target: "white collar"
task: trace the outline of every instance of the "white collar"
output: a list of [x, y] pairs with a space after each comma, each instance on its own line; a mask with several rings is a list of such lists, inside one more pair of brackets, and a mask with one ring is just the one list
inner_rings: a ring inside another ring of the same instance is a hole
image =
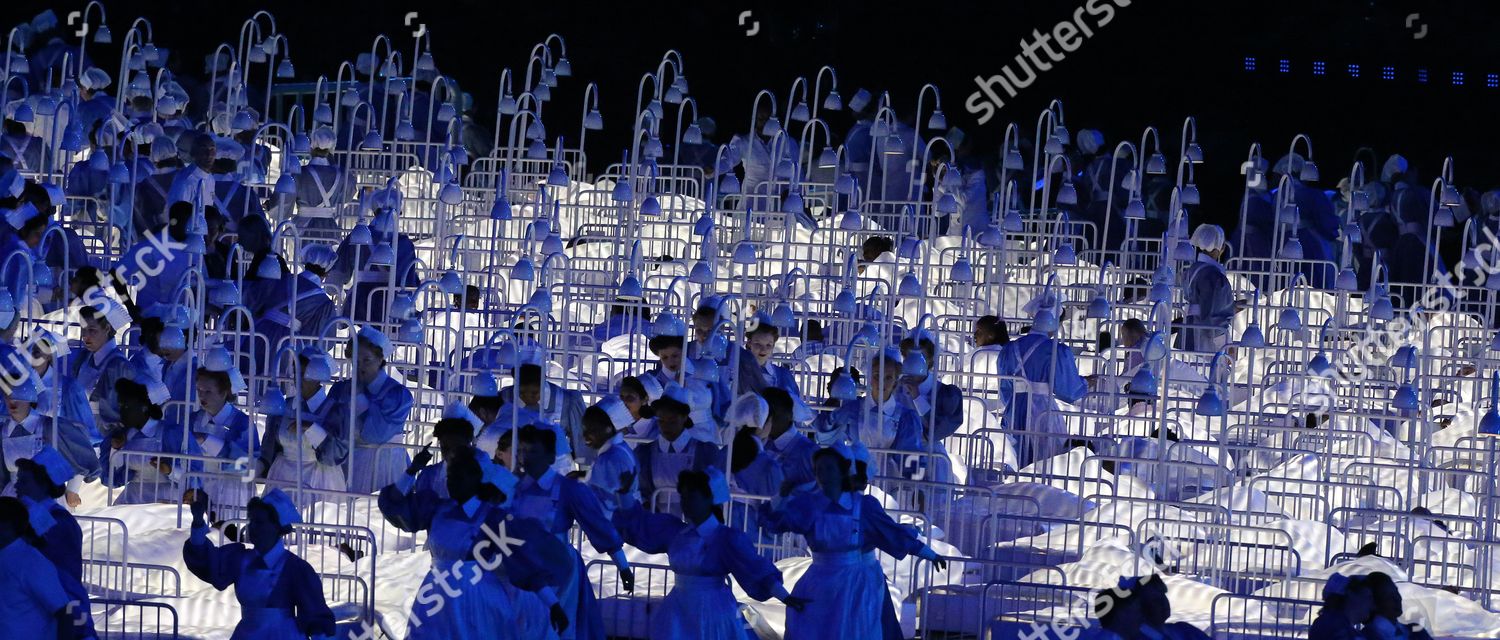
[[324, 157], [312, 157], [308, 162], [309, 165], [322, 166], [331, 166], [328, 158]]
[[320, 288], [323, 286], [323, 279], [318, 275], [308, 271], [303, 271], [300, 276], [312, 284]]
[[686, 429], [675, 441], [669, 441], [658, 431], [657, 442], [658, 450], [663, 453], [674, 453], [670, 449], [676, 448], [675, 453], [681, 453], [687, 449], [687, 445], [693, 441]]
[[[896, 415], [901, 407], [896, 394], [892, 393], [879, 407], [883, 415]], [[872, 396], [867, 396], [869, 403], [873, 405], [874, 401]]]
[[926, 397], [930, 395], [932, 390], [936, 383], [935, 373], [930, 371], [928, 375], [918, 386], [918, 391], [922, 397]]
[[852, 510], [854, 506], [854, 493], [846, 491], [841, 493], [839, 499], [835, 501], [835, 504], [847, 510]]
[[109, 354], [117, 349], [116, 341], [112, 339], [105, 343], [100, 349], [91, 355], [91, 363], [97, 366], [102, 364]]
[[482, 503], [476, 495], [461, 505], [461, 507], [466, 516], [472, 518], [482, 505]]
[[800, 435], [795, 426], [789, 426], [787, 430], [781, 435], [771, 440], [770, 444], [775, 446], [776, 451], [786, 451], [796, 439]]
[[[17, 428], [23, 428], [27, 433], [27, 435], [35, 435], [41, 433], [43, 425], [39, 424], [43, 417], [38, 410], [33, 409], [25, 420], [18, 422], [7, 415], [7, 420], [14, 426], [8, 431], [13, 432]], [[7, 432], [6, 436], [11, 435]]]
[[625, 442], [622, 434], [617, 431], [610, 439], [599, 448], [598, 454], [602, 456], [607, 451], [618, 445], [623, 446]]
[[[382, 368], [377, 374], [369, 383], [362, 385], [362, 390], [380, 389], [386, 381], [391, 379], [387, 372]], [[356, 379], [356, 384], [358, 384]]]
[[554, 483], [557, 481], [558, 475], [552, 468], [550, 468], [538, 478], [533, 478], [528, 475], [524, 477], [524, 482], [529, 482], [546, 491], [550, 491]]
[[705, 538], [722, 525], [714, 515], [710, 514], [711, 515], [702, 522], [693, 528], [701, 538]]
[[226, 400], [220, 411], [210, 418], [210, 422], [217, 426], [228, 426], [232, 421], [235, 410], [234, 405]]
[[160, 430], [161, 422], [156, 419], [150, 419], [147, 423], [138, 429], [141, 434], [142, 435], [149, 438], [155, 438]]
[[325, 389], [320, 385], [319, 390], [312, 396], [304, 401], [308, 408], [314, 412], [318, 411], [319, 409], [326, 400], [327, 396]]

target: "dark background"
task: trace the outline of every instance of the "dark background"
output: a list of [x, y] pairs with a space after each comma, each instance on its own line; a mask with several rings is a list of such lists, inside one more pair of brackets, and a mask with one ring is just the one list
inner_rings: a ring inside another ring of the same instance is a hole
[[[522, 73], [530, 48], [553, 31], [565, 36], [575, 77], [562, 80], [546, 110], [550, 132], [575, 133], [585, 81], [598, 82], [606, 131], [591, 135], [588, 146], [596, 172], [627, 143], [637, 83], [669, 47], [683, 52], [690, 87], [702, 113], [719, 121], [718, 143], [749, 127], [751, 99], [760, 88], [770, 88], [783, 105], [793, 78], [833, 64], [845, 101], [860, 87], [890, 91], [898, 115], [913, 111], [919, 86], [930, 81], [942, 91], [947, 119], [992, 150], [1008, 121], [1017, 121], [1030, 136], [1038, 113], [1054, 97], [1064, 100], [1069, 129], [1099, 128], [1111, 147], [1123, 138], [1138, 141], [1144, 126], [1159, 126], [1169, 157], [1175, 157], [1184, 116], [1196, 115], [1207, 162], [1200, 172], [1205, 216], [1222, 220], [1237, 213], [1240, 187], [1238, 168], [1252, 142], [1263, 142], [1270, 161], [1284, 154], [1294, 133], [1311, 134], [1326, 189], [1347, 173], [1357, 148], [1368, 144], [1381, 158], [1398, 151], [1429, 181], [1446, 154], [1455, 157], [1458, 184], [1481, 191], [1500, 184], [1500, 159], [1492, 152], [1499, 88], [1486, 87], [1486, 75], [1500, 72], [1500, 39], [1494, 38], [1500, 3], [1483, 0], [1428, 2], [1387, 0], [1211, 1], [1135, 0], [1082, 46], [1024, 90], [983, 127], [963, 106], [978, 76], [998, 75], [1033, 29], [1048, 31], [1084, 4], [1082, 0], [899, 3], [845, 0], [620, 3], [420, 2], [191, 2], [171, 0], [106, 3], [116, 43], [89, 49], [112, 73], [128, 22], [139, 15], [154, 21], [157, 45], [169, 48], [195, 73], [213, 46], [236, 39], [241, 21], [261, 7], [271, 11], [290, 40], [299, 82], [334, 73], [338, 63], [366, 50], [376, 33], [389, 33], [407, 57], [413, 44], [402, 17], [415, 10], [431, 32], [437, 65], [473, 95], [480, 124], [492, 122], [500, 68]], [[0, 12], [0, 24], [12, 25], [50, 6], [62, 21], [83, 3], [10, 0]], [[747, 8], [761, 27], [748, 37], [736, 18]], [[1404, 22], [1417, 12], [1428, 33], [1418, 40]], [[850, 122], [841, 113], [829, 119], [840, 133]], [[1313, 60], [1326, 61], [1326, 76], [1313, 75]], [[1381, 79], [1382, 66], [1395, 67], [1395, 80]], [[1464, 86], [1452, 84], [1452, 71], [1465, 72]], [[1348, 64], [1360, 64], [1360, 78], [1349, 77]], [[1245, 71], [1245, 57], [1256, 57], [1256, 71]], [[1427, 68], [1428, 82], [1417, 82], [1416, 69]], [[1277, 70], [1283, 57], [1291, 64], [1288, 74]]]

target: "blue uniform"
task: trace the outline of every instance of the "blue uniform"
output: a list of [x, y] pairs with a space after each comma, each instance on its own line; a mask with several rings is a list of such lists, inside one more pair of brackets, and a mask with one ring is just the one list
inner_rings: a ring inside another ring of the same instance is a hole
[[[580, 483], [549, 470], [539, 478], [523, 477], [517, 485], [511, 508], [516, 517], [534, 519], [549, 533], [564, 543], [575, 521], [598, 552], [611, 554], [619, 565], [625, 562], [621, 550], [623, 543], [611, 522], [607, 519], [594, 491]], [[567, 582], [559, 592], [559, 602], [569, 616], [570, 624], [560, 636], [565, 640], [575, 639], [604, 640], [603, 624], [579, 554], [569, 546], [573, 566]]]
[[770, 455], [780, 468], [784, 479], [801, 486], [815, 481], [812, 466], [812, 457], [819, 447], [810, 439], [793, 426], [780, 436], [769, 440], [764, 444], [764, 451]]
[[809, 640], [839, 637], [862, 638], [889, 638], [888, 629], [882, 620], [890, 598], [885, 576], [872, 550], [879, 549], [899, 560], [911, 554], [929, 553], [912, 528], [893, 521], [874, 497], [844, 492], [835, 502], [820, 491], [797, 494], [774, 507], [767, 505], [761, 510], [761, 520], [772, 531], [802, 534], [814, 555], [812, 564], [798, 582], [791, 595], [810, 600], [803, 611], [788, 610], [786, 640]]
[[654, 441], [637, 444], [634, 449], [640, 494], [645, 501], [657, 502], [657, 490], [675, 490], [678, 474], [685, 470], [704, 471], [710, 466], [725, 468], [724, 451], [714, 444], [693, 438], [686, 431], [674, 441], [668, 441], [659, 434]]
[[122, 352], [111, 339], [97, 353], [80, 350], [71, 356], [68, 363], [71, 368], [69, 376], [83, 389], [89, 390], [88, 399], [93, 405], [97, 422], [108, 428], [119, 423], [120, 419], [115, 388], [115, 382], [126, 375], [128, 363]]
[[[308, 335], [328, 325], [338, 313], [336, 306], [323, 287], [322, 278], [310, 272], [304, 271], [295, 277], [283, 280], [271, 296], [271, 300], [263, 304], [263, 311], [257, 314], [256, 331], [266, 336], [269, 353], [275, 353], [284, 339], [291, 335], [293, 326], [298, 327], [301, 335]], [[270, 357], [261, 357], [256, 359], [259, 372], [263, 375], [269, 365]]]
[[100, 466], [97, 444], [76, 423], [65, 421], [57, 422], [34, 409], [25, 421], [17, 422], [7, 415], [0, 423], [0, 452], [3, 452], [4, 465], [0, 467], [0, 486], [6, 495], [13, 495], [16, 464], [19, 460], [31, 458], [39, 452], [43, 446], [54, 446], [70, 464], [78, 474], [90, 480], [98, 477]]
[[181, 454], [190, 452], [184, 447], [186, 431], [178, 424], [152, 419], [139, 428], [130, 428], [126, 433], [126, 441], [120, 452], [133, 454], [117, 460], [115, 451], [110, 443], [106, 443], [101, 463], [107, 474], [107, 487], [125, 489], [116, 500], [116, 504], [141, 504], [157, 502], [179, 502], [188, 486], [184, 482], [185, 470], [174, 465], [170, 473], [163, 473], [159, 466], [151, 463], [150, 453]]
[[[328, 394], [330, 407], [326, 423], [331, 437], [346, 438], [353, 432], [355, 444], [349, 490], [360, 493], [373, 493], [398, 479], [410, 463], [410, 457], [401, 446], [378, 446], [400, 444], [413, 403], [413, 396], [410, 390], [382, 371], [375, 379], [352, 394], [355, 383], [349, 380], [335, 382]], [[351, 402], [354, 409], [355, 426], [351, 429], [349, 425]]]
[[[46, 543], [41, 551], [55, 568], [64, 591], [70, 599], [84, 605], [75, 611], [83, 613], [73, 637], [81, 639], [94, 637], [95, 632], [88, 605], [89, 595], [83, 583], [82, 546], [82, 530], [75, 517], [63, 506], [54, 500], [35, 502], [22, 498], [31, 516], [31, 521], [36, 532]], [[8, 569], [15, 570], [10, 565], [6, 565]]]
[[58, 371], [54, 365], [43, 375], [39, 387], [38, 402], [33, 411], [45, 417], [49, 425], [55, 417], [58, 421], [58, 443], [56, 447], [74, 468], [83, 481], [91, 481], [99, 477], [100, 470], [98, 446], [103, 439], [95, 421], [95, 417], [86, 392], [72, 377], [64, 375], [61, 381], [57, 381]]
[[[521, 407], [548, 426], [553, 426], [558, 435], [557, 450], [559, 457], [569, 453], [581, 463], [590, 463], [596, 454], [584, 445], [582, 437], [582, 416], [586, 408], [581, 396], [577, 391], [567, 389], [550, 382], [543, 382], [539, 406]], [[503, 402], [496, 422], [504, 421], [503, 427], [508, 427], [512, 410], [511, 406], [515, 393], [513, 387], [505, 387], [499, 391]], [[522, 422], [519, 426], [525, 426], [527, 422]]]
[[[1004, 419], [1008, 428], [1045, 433], [1063, 433], [1065, 428], [1060, 417], [1048, 414], [1056, 407], [1055, 400], [1076, 404], [1087, 392], [1087, 384], [1078, 373], [1076, 361], [1071, 348], [1042, 333], [1027, 333], [1008, 344], [1006, 348], [1014, 353], [1018, 374], [1026, 380], [1026, 388], [1017, 388], [1016, 384], [1009, 381], [1001, 381], [1001, 393], [1007, 404]], [[1033, 457], [1027, 455], [1029, 448], [1023, 448], [1019, 462], [1024, 465], [1035, 459], [1049, 457], [1064, 444], [1056, 438], [1038, 438]]]
[[[585, 479], [585, 483], [596, 491], [605, 510], [606, 515], [612, 516], [618, 505], [621, 475], [629, 473], [633, 479], [639, 478], [637, 463], [634, 453], [621, 435], [617, 433], [599, 449]], [[634, 480], [626, 493], [639, 499], [638, 481]]]
[[1188, 303], [1188, 311], [1184, 318], [1189, 325], [1202, 325], [1206, 328], [1193, 328], [1186, 332], [1185, 348], [1191, 350], [1215, 352], [1225, 344], [1228, 329], [1236, 310], [1233, 291], [1222, 266], [1214, 259], [1204, 254], [1199, 254], [1198, 260], [1189, 267], [1185, 275], [1185, 297]]
[[33, 135], [14, 136], [8, 134], [0, 136], [0, 155], [11, 159], [14, 167], [17, 171], [28, 172], [38, 172], [42, 170], [42, 146], [41, 139]]
[[[311, 451], [300, 450], [297, 435], [294, 430], [282, 428], [296, 417], [290, 405], [285, 416], [268, 417], [259, 452], [260, 460], [269, 479], [303, 477], [309, 487], [343, 489], [346, 485], [342, 467], [349, 453], [347, 436], [339, 436], [331, 431], [320, 443], [308, 443], [304, 437], [300, 447]], [[334, 403], [328, 399], [327, 393], [321, 389], [307, 400], [299, 400], [301, 418], [304, 423], [323, 423]]]
[[116, 272], [124, 281], [135, 286], [134, 301], [139, 308], [144, 309], [158, 303], [172, 303], [176, 301], [174, 295], [180, 283], [186, 282], [185, 275], [194, 265], [193, 255], [187, 252], [185, 248], [171, 240], [169, 236], [159, 237], [160, 245], [147, 240], [138, 242], [131, 246], [117, 263]]
[[625, 541], [647, 553], [666, 553], [676, 578], [674, 586], [652, 613], [650, 638], [666, 640], [742, 640], [746, 638], [745, 623], [728, 579], [731, 575], [749, 596], [759, 601], [786, 596], [779, 569], [769, 560], [759, 555], [751, 539], [740, 531], [724, 525], [713, 515], [695, 526], [673, 516], [646, 512], [637, 501], [628, 498], [614, 516], [614, 523]]
[[230, 640], [281, 640], [304, 639], [310, 636], [331, 636], [336, 632], [335, 619], [324, 598], [320, 576], [307, 562], [286, 550], [282, 541], [264, 553], [237, 543], [216, 547], [207, 541], [208, 527], [194, 527], [183, 549], [184, 563], [194, 575], [222, 591], [234, 585], [241, 610], [241, 618]]
[[[432, 568], [419, 589], [408, 629], [407, 638], [463, 639], [468, 638], [528, 639], [545, 637], [550, 628], [547, 607], [535, 596], [524, 592], [545, 591], [549, 598], [569, 580], [572, 566], [568, 548], [533, 519], [515, 519], [501, 506], [472, 497], [462, 505], [451, 499], [430, 499], [406, 493], [394, 485], [383, 488], [378, 501], [382, 515], [404, 531], [428, 531], [427, 548], [432, 557]], [[438, 570], [463, 579], [451, 581], [459, 592], [457, 596], [438, 590], [435, 575]], [[505, 544], [525, 548], [524, 554], [493, 548], [501, 536], [509, 540]]]

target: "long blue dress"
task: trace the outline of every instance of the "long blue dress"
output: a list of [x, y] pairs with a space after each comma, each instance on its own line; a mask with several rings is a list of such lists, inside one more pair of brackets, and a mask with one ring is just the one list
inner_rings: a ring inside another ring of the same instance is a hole
[[[405, 431], [406, 422], [413, 405], [413, 396], [410, 390], [382, 371], [370, 383], [359, 388], [356, 396], [351, 400], [351, 390], [356, 383], [348, 379], [335, 382], [328, 395], [330, 405], [325, 424], [332, 435], [346, 439], [351, 432], [355, 435], [349, 491], [361, 493], [374, 493], [397, 480], [409, 465], [411, 459], [403, 447], [379, 445], [398, 445]], [[349, 429], [351, 401], [354, 409], [355, 429]]]
[[[432, 557], [432, 568], [420, 588], [409, 619], [407, 639], [434, 639], [492, 638], [524, 640], [549, 637], [552, 632], [547, 606], [533, 592], [547, 588], [549, 598], [566, 583], [571, 573], [569, 549], [534, 520], [516, 519], [500, 506], [473, 498], [463, 504], [419, 494], [407, 494], [394, 485], [383, 488], [378, 501], [383, 516], [405, 531], [428, 531], [427, 548]], [[445, 571], [459, 592], [456, 596], [436, 589], [435, 573]], [[525, 553], [509, 552], [512, 545]], [[505, 539], [503, 549], [493, 548]]]
[[234, 586], [242, 617], [230, 640], [303, 640], [316, 635], [332, 636], [336, 631], [335, 618], [324, 598], [320, 577], [306, 561], [286, 550], [281, 540], [265, 554], [237, 543], [214, 547], [207, 539], [208, 526], [195, 528], [183, 548], [184, 563], [193, 574], [219, 590]]
[[156, 453], [177, 454], [188, 453], [184, 446], [185, 437], [184, 428], [174, 423], [158, 420], [151, 420], [139, 428], [129, 429], [121, 452], [133, 454], [116, 459], [111, 443], [105, 444], [101, 462], [109, 481], [106, 486], [124, 491], [116, 498], [116, 504], [142, 504], [158, 502], [179, 502], [188, 486], [184, 483], [185, 469], [175, 464], [171, 473], [163, 473], [158, 466], [151, 464], [151, 456], [142, 454]]
[[[523, 477], [517, 487], [511, 509], [517, 518], [533, 518], [559, 540], [567, 544], [567, 537], [575, 521], [598, 552], [611, 554], [619, 564], [625, 560], [621, 550], [623, 543], [613, 525], [604, 515], [603, 509], [592, 489], [576, 481], [549, 470], [539, 478]], [[569, 616], [570, 626], [560, 635], [565, 640], [573, 639], [604, 640], [604, 626], [580, 556], [570, 545], [573, 565], [568, 581], [558, 593], [559, 602]]]
[[93, 637], [95, 631], [92, 619], [88, 612], [89, 595], [83, 583], [82, 546], [82, 530], [75, 517], [63, 506], [53, 499], [35, 503], [23, 498], [30, 513], [33, 527], [46, 543], [41, 550], [43, 554], [55, 567], [64, 590], [69, 598], [84, 604], [78, 611], [82, 613], [74, 637], [81, 639]]
[[[1062, 419], [1053, 413], [1057, 400], [1074, 404], [1087, 393], [1087, 384], [1078, 373], [1076, 360], [1070, 347], [1042, 333], [1027, 333], [1008, 344], [1005, 348], [1014, 352], [1018, 366], [1017, 373], [1027, 381], [1027, 388], [1020, 388], [1009, 380], [1001, 382], [1001, 394], [1006, 400], [1004, 423], [1008, 428], [1042, 433], [1061, 434], [1067, 431]], [[1062, 449], [1063, 441], [1055, 437], [1035, 438], [1035, 447], [1021, 447], [1019, 463], [1026, 466], [1030, 461], [1049, 457]]]
[[128, 364], [124, 354], [112, 339], [97, 352], [80, 350], [69, 357], [70, 377], [76, 381], [82, 389], [88, 390], [88, 399], [93, 405], [98, 424], [108, 427], [119, 422], [120, 418], [115, 389], [115, 382], [125, 376]]
[[675, 576], [675, 585], [652, 614], [650, 637], [654, 640], [745, 640], [751, 638], [728, 579], [732, 575], [749, 596], [759, 601], [786, 596], [779, 569], [769, 560], [759, 555], [751, 539], [739, 530], [725, 526], [713, 515], [695, 527], [674, 516], [646, 512], [636, 500], [626, 498], [614, 516], [614, 523], [626, 542], [647, 553], [666, 553]]
[[829, 638], [882, 638], [885, 634], [881, 613], [890, 599], [885, 576], [869, 549], [879, 549], [898, 559], [923, 551], [926, 547], [911, 529], [892, 520], [877, 500], [868, 495], [844, 493], [835, 501], [819, 491], [797, 494], [775, 507], [768, 505], [762, 508], [761, 521], [773, 531], [802, 534], [813, 553], [812, 564], [794, 587], [792, 595], [811, 600], [802, 612], [788, 610], [786, 640], [825, 640]]

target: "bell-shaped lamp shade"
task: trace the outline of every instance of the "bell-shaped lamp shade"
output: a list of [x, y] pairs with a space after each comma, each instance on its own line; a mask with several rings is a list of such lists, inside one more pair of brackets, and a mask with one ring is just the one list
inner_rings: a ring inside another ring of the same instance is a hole
[[[108, 178], [110, 183], [117, 185], [128, 184], [131, 179], [129, 170], [124, 163], [116, 162], [110, 168]], [[280, 185], [278, 180], [278, 194], [280, 191]]]
[[513, 96], [507, 94], [502, 96], [496, 109], [503, 115], [515, 115], [518, 111], [518, 104], [516, 100]]
[[1303, 260], [1304, 254], [1302, 245], [1296, 236], [1287, 239], [1283, 245], [1280, 252], [1280, 258], [1287, 260]]
[[704, 237], [709, 235], [712, 231], [714, 227], [714, 220], [711, 213], [706, 211], [696, 219], [694, 224], [693, 233], [696, 236]]
[[690, 271], [688, 278], [689, 282], [696, 284], [706, 286], [715, 283], [715, 276], [712, 266], [706, 261], [700, 261], [695, 263]]
[[798, 122], [806, 122], [810, 117], [810, 111], [806, 102], [799, 102], [791, 111], [788, 116], [791, 121]]
[[276, 78], [293, 78], [295, 74], [294, 68], [290, 59], [283, 59], [278, 65], [276, 72]]
[[370, 255], [369, 263], [374, 266], [394, 267], [395, 263], [395, 253], [390, 243], [382, 242], [375, 246]]
[[372, 129], [366, 133], [361, 142], [361, 149], [367, 151], [381, 151], [383, 144], [382, 140], [378, 132]]
[[1395, 314], [1394, 310], [1394, 306], [1388, 296], [1378, 296], [1370, 306], [1367, 313], [1373, 319], [1385, 321], [1393, 320]]
[[1067, 181], [1060, 186], [1057, 199], [1058, 204], [1077, 205], [1077, 193], [1076, 188], [1071, 181]]
[[1194, 413], [1199, 416], [1212, 417], [1217, 417], [1224, 416], [1226, 412], [1223, 400], [1214, 385], [1208, 385], [1204, 392], [1198, 400], [1195, 406]]
[[12, 119], [18, 122], [25, 123], [30, 123], [34, 121], [35, 117], [35, 113], [30, 104], [22, 101], [16, 109]]
[[742, 240], [736, 244], [732, 257], [732, 261], [736, 264], [747, 266], [755, 265], [758, 261], [754, 244], [748, 241]]
[[442, 291], [450, 295], [459, 295], [465, 293], [465, 287], [463, 281], [456, 271], [447, 271], [439, 278], [439, 286]]
[[848, 316], [857, 313], [857, 301], [853, 291], [849, 288], [845, 286], [836, 297], [833, 303], [834, 310], [839, 314]]
[[583, 122], [585, 129], [597, 131], [603, 129], [603, 121], [602, 116], [597, 109], [591, 109], [586, 115]]
[[1300, 180], [1307, 182], [1315, 182], [1319, 180], [1319, 172], [1316, 164], [1310, 158], [1304, 162], [1299, 175]]
[[1332, 375], [1333, 370], [1331, 364], [1326, 356], [1323, 352], [1318, 352], [1309, 362], [1307, 366], [1308, 373], [1315, 376], [1324, 377], [1328, 377]]
[[320, 103], [313, 109], [313, 118], [316, 123], [325, 124], [331, 124], [333, 121], [333, 113], [331, 107], [325, 103]]
[[684, 144], [691, 144], [693, 145], [702, 144], [702, 135], [701, 128], [696, 122], [689, 125], [683, 134], [683, 140]]
[[1390, 366], [1394, 368], [1403, 369], [1408, 369], [1416, 367], [1417, 363], [1417, 351], [1415, 347], [1411, 345], [1403, 345], [1397, 349], [1397, 352], [1390, 358]]
[[1167, 356], [1167, 348], [1164, 337], [1161, 332], [1157, 331], [1151, 333], [1146, 342], [1143, 348], [1143, 355], [1146, 360], [1154, 362], [1161, 360]]
[[[70, 122], [64, 129], [63, 138], [61, 144], [61, 148], [66, 151], [73, 153], [81, 152], [86, 145], [83, 129], [81, 125], [76, 122]], [[104, 168], [107, 169], [107, 163]]]
[[1008, 233], [1019, 233], [1025, 231], [1025, 224], [1020, 214], [1019, 210], [1013, 209], [1006, 212], [1002, 219], [1002, 229]]
[[843, 105], [841, 97], [837, 90], [832, 90], [825, 97], [825, 99], [822, 104], [823, 109], [835, 111], [842, 109]]
[[1007, 170], [1019, 170], [1024, 169], [1025, 165], [1024, 158], [1018, 149], [1011, 149], [1005, 154], [1003, 166]]
[[618, 289], [617, 297], [622, 298], [635, 300], [643, 298], [643, 291], [641, 281], [633, 274], [628, 274], [622, 281]]
[[1111, 314], [1111, 305], [1109, 301], [1101, 292], [1092, 298], [1086, 310], [1086, 317], [1090, 319], [1107, 320]]
[[1280, 311], [1277, 324], [1277, 327], [1283, 330], [1295, 332], [1301, 331], [1303, 327], [1299, 312], [1295, 307], [1285, 307]]
[[544, 314], [550, 314], [553, 306], [552, 303], [553, 299], [549, 290], [544, 287], [538, 287], [531, 295], [528, 300], [528, 305], [534, 307], [539, 310]]
[[767, 119], [761, 130], [761, 134], [768, 137], [773, 137], [781, 131], [781, 125], [779, 120], [776, 116], [772, 116]]
[[659, 200], [653, 195], [648, 195], [643, 200], [640, 207], [640, 214], [644, 216], [660, 216], [662, 212]]
[[1500, 407], [1496, 407], [1500, 404], [1500, 371], [1492, 374], [1490, 399], [1491, 403], [1490, 409], [1480, 419], [1477, 430], [1480, 435], [1500, 435]]
[[1395, 407], [1403, 411], [1417, 411], [1420, 407], [1420, 403], [1415, 389], [1411, 383], [1404, 383], [1398, 387], [1393, 395], [1392, 402]]
[[841, 230], [850, 231], [856, 231], [863, 228], [863, 222], [862, 215], [856, 209], [849, 209], [844, 212], [840, 218], [839, 225]]
[[1188, 261], [1194, 260], [1197, 254], [1197, 250], [1187, 238], [1180, 237], [1173, 247], [1173, 256], [1175, 260]]
[[993, 224], [986, 227], [979, 235], [976, 239], [980, 245], [989, 248], [993, 248], [1001, 246], [1005, 240], [1004, 230], [999, 226]]
[[898, 294], [904, 297], [914, 298], [923, 296], [925, 291], [918, 277], [914, 272], [909, 271], [901, 277], [898, 287]]
[[838, 376], [831, 385], [830, 390], [832, 397], [842, 402], [850, 402], [858, 399], [858, 388], [848, 371], [844, 371], [842, 375]]
[[1165, 303], [1170, 304], [1172, 300], [1172, 289], [1171, 285], [1164, 282], [1156, 282], [1150, 288], [1148, 294], [1148, 299], [1153, 303]]
[[1455, 215], [1452, 207], [1444, 205], [1438, 207], [1433, 217], [1433, 225], [1437, 227], [1448, 228], [1455, 226]]
[[950, 268], [949, 273], [949, 278], [954, 282], [962, 284], [973, 284], [975, 280], [972, 266], [970, 262], [967, 258], [958, 258]]
[[554, 233], [549, 235], [543, 239], [541, 246], [541, 252], [547, 256], [563, 253], [564, 249], [564, 245], [559, 234]]
[[439, 200], [443, 203], [451, 206], [461, 204], [465, 198], [462, 190], [456, 182], [449, 182], [441, 188], [439, 195]]
[[550, 87], [543, 83], [538, 83], [533, 89], [531, 93], [538, 100], [544, 102], [550, 101]]
[[1240, 337], [1238, 345], [1249, 348], [1263, 348], [1265, 345], [1265, 338], [1263, 332], [1257, 323], [1253, 322], [1247, 324]]
[[348, 240], [351, 245], [358, 246], [369, 246], [374, 242], [370, 228], [367, 223], [362, 220], [351, 230]]
[[955, 197], [950, 193], [944, 193], [938, 199], [935, 205], [937, 212], [941, 214], [948, 215], [955, 214], [958, 210], [958, 203]]
[[818, 167], [823, 168], [828, 168], [835, 167], [838, 162], [838, 157], [836, 152], [832, 148], [826, 147], [819, 153], [818, 163]]
[[492, 204], [489, 214], [490, 220], [509, 220], [513, 218], [513, 210], [508, 200], [502, 192], [495, 199]]
[[1164, 155], [1158, 152], [1151, 155], [1148, 160], [1146, 166], [1146, 173], [1156, 175], [1165, 174], [1167, 166], [1166, 160]]
[[633, 201], [633, 190], [628, 179], [624, 179], [615, 183], [612, 192], [611, 197], [614, 202], [622, 204]]
[[1077, 265], [1077, 258], [1075, 249], [1071, 242], [1065, 242], [1058, 246], [1053, 256], [1053, 264], [1058, 265]]
[[771, 316], [773, 325], [783, 330], [794, 331], [797, 325], [796, 314], [788, 303], [783, 302], [774, 308]]
[[410, 141], [415, 139], [417, 135], [416, 129], [410, 120], [403, 119], [397, 125], [395, 129], [395, 138], [402, 141]]
[[857, 186], [856, 180], [851, 173], [846, 172], [835, 179], [834, 189], [837, 194], [847, 196], [851, 196], [855, 193]]
[[801, 194], [794, 190], [788, 193], [782, 204], [782, 210], [787, 213], [800, 214], [805, 212], [804, 201]]
[[529, 257], [523, 255], [511, 269], [511, 279], [523, 281], [535, 281], [535, 265]]
[[930, 116], [927, 122], [927, 127], [930, 129], [935, 129], [946, 130], [948, 127], [945, 115], [941, 109], [936, 109]]
[[287, 173], [282, 173], [278, 178], [274, 187], [274, 194], [280, 196], [295, 196], [297, 192], [295, 177], [291, 174]]
[[396, 341], [411, 344], [422, 344], [425, 340], [424, 329], [419, 319], [415, 317], [404, 319], [398, 328]]
[[570, 180], [563, 163], [557, 161], [553, 166], [547, 178], [547, 184], [550, 186], [567, 188], [570, 184]]
[[1140, 198], [1132, 198], [1127, 205], [1123, 213], [1124, 217], [1130, 219], [1143, 219], [1147, 216], [1144, 204]]
[[1191, 183], [1183, 186], [1179, 193], [1179, 200], [1182, 205], [1196, 205], [1200, 204], [1200, 194], [1196, 185]]
[[1134, 395], [1153, 396], [1157, 395], [1158, 391], [1158, 383], [1155, 375], [1150, 366], [1141, 366], [1128, 382], [1130, 393]]
[[571, 66], [569, 59], [565, 57], [560, 57], [552, 69], [556, 77], [568, 77], [572, 75]]
[[402, 293], [395, 296], [392, 300], [389, 314], [393, 317], [398, 318], [406, 318], [411, 316], [416, 310], [415, 300], [411, 294], [407, 293]]
[[190, 233], [186, 243], [186, 252], [195, 255], [204, 255], [207, 250], [205, 238], [202, 233]]
[[1063, 153], [1064, 149], [1063, 142], [1054, 136], [1049, 136], [1044, 146], [1045, 153], [1052, 155], [1059, 155]]
[[1342, 291], [1353, 292], [1359, 289], [1357, 276], [1352, 268], [1346, 267], [1340, 271], [1335, 280], [1335, 289]]

